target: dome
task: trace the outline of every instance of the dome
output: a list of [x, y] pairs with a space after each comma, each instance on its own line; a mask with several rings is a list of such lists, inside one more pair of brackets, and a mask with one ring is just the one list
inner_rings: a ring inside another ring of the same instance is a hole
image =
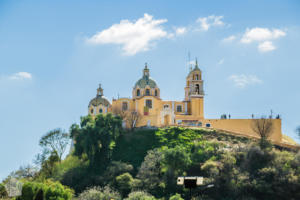
[[89, 106], [90, 107], [91, 105], [95, 107], [101, 105], [101, 104], [105, 106], [106, 107], [110, 106], [110, 103], [107, 98], [103, 96], [103, 90], [101, 86], [101, 84], [100, 84], [98, 89], [97, 90], [97, 96], [90, 101]]
[[144, 77], [138, 80], [135, 84], [135, 88], [137, 87], [141, 88], [145, 88], [147, 85], [151, 88], [157, 88], [157, 86], [156, 82], [152, 79], [150, 77], [144, 76]]
[[144, 87], [149, 86], [151, 88], [157, 88], [157, 86], [156, 82], [152, 79], [151, 80], [149, 70], [146, 62], [145, 67], [143, 71], [143, 77], [136, 82], [134, 88], [138, 88], [136, 87], [142, 88], [146, 88]]
[[90, 101], [89, 106], [90, 107], [91, 105], [95, 107], [101, 105], [101, 104], [105, 106], [106, 107], [107, 107], [111, 104], [110, 103], [106, 97], [99, 95], [98, 96], [94, 98]]

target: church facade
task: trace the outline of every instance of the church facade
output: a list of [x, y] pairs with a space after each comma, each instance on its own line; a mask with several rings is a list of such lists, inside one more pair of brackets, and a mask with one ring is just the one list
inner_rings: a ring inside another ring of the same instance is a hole
[[[257, 137], [257, 135], [252, 129], [253, 119], [206, 119], [204, 116], [204, 94], [202, 73], [196, 60], [195, 66], [191, 69], [186, 78], [186, 84], [184, 88], [184, 92], [185, 96], [183, 101], [165, 101], [160, 98], [160, 90], [157, 84], [150, 76], [150, 71], [147, 65], [144, 67], [142, 76], [135, 84], [132, 90], [132, 98], [123, 98], [113, 99], [111, 103], [103, 94], [103, 90], [101, 84], [97, 90], [97, 96], [91, 100], [88, 107], [88, 113], [91, 115], [104, 114], [118, 110], [124, 112], [138, 112], [140, 117], [135, 127], [155, 127], [178, 126], [201, 127], [218, 129], [219, 130], [227, 131], [241, 135], [245, 135], [253, 137]], [[276, 142], [281, 142], [282, 138], [281, 129], [281, 119], [272, 119], [274, 128], [270, 139]], [[125, 121], [124, 122], [124, 126], [128, 126]]]

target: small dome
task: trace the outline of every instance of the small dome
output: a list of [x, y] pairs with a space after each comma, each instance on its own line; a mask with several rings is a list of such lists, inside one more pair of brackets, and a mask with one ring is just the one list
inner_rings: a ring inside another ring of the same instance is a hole
[[107, 98], [103, 96], [103, 90], [101, 86], [101, 84], [100, 84], [98, 89], [97, 90], [97, 96], [90, 101], [89, 106], [90, 107], [91, 105], [95, 107], [102, 104], [103, 105], [106, 107], [110, 106], [110, 103]]
[[135, 83], [135, 87], [133, 88], [137, 88], [137, 87], [141, 88], [145, 88], [147, 85], [151, 88], [157, 88], [157, 85], [155, 81], [149, 77], [145, 76], [144, 77], [140, 79]]
[[110, 103], [106, 97], [98, 95], [98, 96], [94, 98], [90, 101], [89, 106], [90, 107], [91, 105], [95, 107], [102, 104], [103, 105], [106, 107], [110, 106]]

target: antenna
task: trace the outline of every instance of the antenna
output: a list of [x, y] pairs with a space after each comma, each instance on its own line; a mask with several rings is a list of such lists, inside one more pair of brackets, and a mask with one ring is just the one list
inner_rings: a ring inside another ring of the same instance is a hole
[[190, 68], [189, 67], [190, 71], [192, 71], [192, 65], [190, 59], [190, 51], [188, 51], [188, 65]]

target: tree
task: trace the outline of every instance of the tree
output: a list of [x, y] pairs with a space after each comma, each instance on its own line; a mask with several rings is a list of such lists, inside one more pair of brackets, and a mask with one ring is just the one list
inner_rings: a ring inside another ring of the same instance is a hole
[[259, 135], [261, 139], [260, 142], [261, 147], [264, 149], [268, 146], [268, 140], [271, 135], [273, 131], [274, 127], [272, 119], [264, 118], [266, 117], [262, 117], [259, 119], [253, 119], [252, 130]]
[[127, 196], [129, 197], [124, 200], [156, 200], [154, 199], [156, 198], [151, 195], [145, 192], [141, 191], [136, 191], [131, 193]]
[[71, 136], [74, 140], [74, 145], [75, 149], [74, 154], [81, 157], [81, 156], [86, 155], [89, 161], [90, 167], [105, 169], [109, 163], [111, 159], [112, 152], [115, 146], [115, 142], [118, 137], [122, 131], [122, 119], [118, 116], [114, 116], [110, 113], [106, 115], [97, 115], [95, 119], [90, 116], [82, 117], [80, 126], [75, 124], [71, 126]]
[[9, 195], [8, 194], [4, 185], [5, 184], [1, 184], [0, 182], [0, 198], [5, 198]]
[[63, 155], [70, 140], [69, 138], [69, 134], [64, 132], [62, 129], [55, 129], [50, 131], [41, 138], [39, 142], [40, 146], [45, 149], [43, 152], [56, 152], [60, 160], [62, 159], [62, 155]]
[[141, 119], [142, 118], [142, 114], [139, 112], [135, 110], [130, 110], [127, 115], [127, 121], [131, 130], [133, 130], [135, 127], [136, 129], [136, 127], [138, 123]]
[[123, 197], [127, 196], [131, 190], [133, 185], [134, 180], [132, 176], [127, 172], [123, 174], [120, 174], [122, 175], [116, 177], [116, 184], [118, 189], [121, 193]]
[[86, 190], [79, 195], [78, 200], [110, 200], [112, 199], [117, 200], [121, 200], [121, 197], [119, 193], [113, 190], [107, 186], [103, 188], [99, 187], [94, 187], [86, 189]]

